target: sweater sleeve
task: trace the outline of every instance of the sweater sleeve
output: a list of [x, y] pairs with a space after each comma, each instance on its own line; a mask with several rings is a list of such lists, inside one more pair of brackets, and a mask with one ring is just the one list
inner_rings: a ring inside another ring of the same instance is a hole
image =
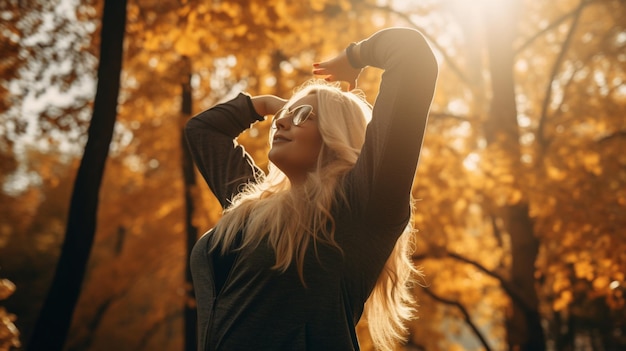
[[360, 43], [360, 58], [363, 65], [376, 67], [384, 70], [377, 98], [374, 105], [372, 119], [367, 129], [365, 143], [355, 166], [348, 176], [349, 192], [353, 204], [356, 202], [363, 212], [363, 216], [371, 226], [404, 226], [410, 215], [410, 194], [423, 140], [429, 109], [433, 98], [438, 69], [435, 58], [424, 37], [417, 31], [405, 28], [393, 28], [380, 31]]
[[240, 186], [254, 179], [255, 175], [262, 174], [260, 169], [255, 165], [250, 155], [245, 152], [244, 148], [235, 141], [236, 137], [254, 122], [263, 120], [263, 117], [256, 112], [248, 95], [241, 93], [236, 97], [229, 101], [215, 106], [195, 116], [186, 123], [185, 130], [185, 136], [194, 161], [205, 180], [223, 208], [228, 207], [233, 196], [240, 190]]

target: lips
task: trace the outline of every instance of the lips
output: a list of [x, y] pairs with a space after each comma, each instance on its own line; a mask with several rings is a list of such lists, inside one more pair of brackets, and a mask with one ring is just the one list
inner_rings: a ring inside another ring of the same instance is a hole
[[285, 137], [284, 135], [280, 134], [276, 134], [273, 139], [273, 143], [287, 142], [291, 141], [290, 139]]

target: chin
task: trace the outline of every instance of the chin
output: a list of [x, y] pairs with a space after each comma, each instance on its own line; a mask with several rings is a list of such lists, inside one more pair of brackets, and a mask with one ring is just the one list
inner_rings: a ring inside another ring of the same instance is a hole
[[281, 167], [281, 160], [280, 156], [277, 156], [275, 152], [272, 151], [274, 150], [270, 150], [270, 151], [268, 154], [268, 160], [276, 167], [282, 171], [283, 171], [283, 167]]
[[273, 148], [269, 150], [268, 156], [268, 160], [272, 163], [276, 165], [276, 161], [275, 150]]

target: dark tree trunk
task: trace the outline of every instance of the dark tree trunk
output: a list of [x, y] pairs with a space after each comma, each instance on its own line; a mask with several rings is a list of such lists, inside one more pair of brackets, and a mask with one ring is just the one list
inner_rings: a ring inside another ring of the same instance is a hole
[[44, 303], [30, 340], [28, 351], [61, 351], [65, 343], [76, 303], [78, 299], [95, 234], [99, 192], [115, 122], [122, 64], [123, 45], [126, 17], [126, 0], [105, 0], [103, 12], [98, 80], [92, 119], [88, 131], [88, 139], [77, 174], [71, 199], [65, 237], [56, 271], [47, 297]]
[[[512, 45], [516, 30], [516, 6], [508, 2], [502, 6], [495, 5], [489, 7], [487, 15], [487, 45], [492, 86], [492, 100], [485, 129], [488, 144], [500, 153], [502, 157], [499, 161], [514, 174], [521, 174], [520, 151], [513, 72], [514, 58]], [[512, 260], [510, 275], [511, 282], [525, 301], [523, 305], [514, 302], [506, 322], [508, 344], [510, 350], [531, 351], [545, 351], [545, 339], [538, 310], [538, 298], [535, 287], [535, 263], [538, 253], [539, 243], [534, 234], [533, 222], [529, 215], [528, 200], [523, 191], [523, 181], [516, 176], [513, 187], [523, 193], [520, 201], [499, 206], [495, 211], [503, 220], [506, 232], [510, 235]], [[520, 2], [514, 2], [518, 7]]]
[[[193, 224], [194, 203], [193, 200], [193, 190], [196, 186], [195, 171], [190, 153], [184, 133], [184, 123], [183, 126], [183, 132], [181, 133], [182, 163], [182, 170], [184, 178], [185, 214], [186, 242], [186, 263], [185, 282], [187, 294], [184, 309], [184, 319], [185, 351], [197, 351], [197, 313], [194, 301], [195, 297], [190, 268], [190, 259], [191, 251], [197, 240], [198, 236], [198, 230]], [[182, 86], [182, 119], [185, 123], [192, 114], [191, 68], [191, 63], [187, 57], [183, 57], [183, 70], [184, 80]]]

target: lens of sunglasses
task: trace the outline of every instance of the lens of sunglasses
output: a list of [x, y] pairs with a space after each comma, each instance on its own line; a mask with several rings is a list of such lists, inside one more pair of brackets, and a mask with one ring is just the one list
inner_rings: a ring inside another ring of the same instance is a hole
[[292, 123], [296, 126], [300, 125], [306, 121], [310, 115], [312, 111], [312, 106], [308, 105], [302, 105], [293, 110], [293, 112]]
[[290, 115], [291, 117], [291, 122], [294, 126], [298, 126], [305, 122], [312, 113], [313, 108], [309, 105], [302, 105], [297, 107], [290, 111], [283, 109], [277, 112], [272, 121], [272, 128], [277, 128], [276, 125], [277, 121]]

